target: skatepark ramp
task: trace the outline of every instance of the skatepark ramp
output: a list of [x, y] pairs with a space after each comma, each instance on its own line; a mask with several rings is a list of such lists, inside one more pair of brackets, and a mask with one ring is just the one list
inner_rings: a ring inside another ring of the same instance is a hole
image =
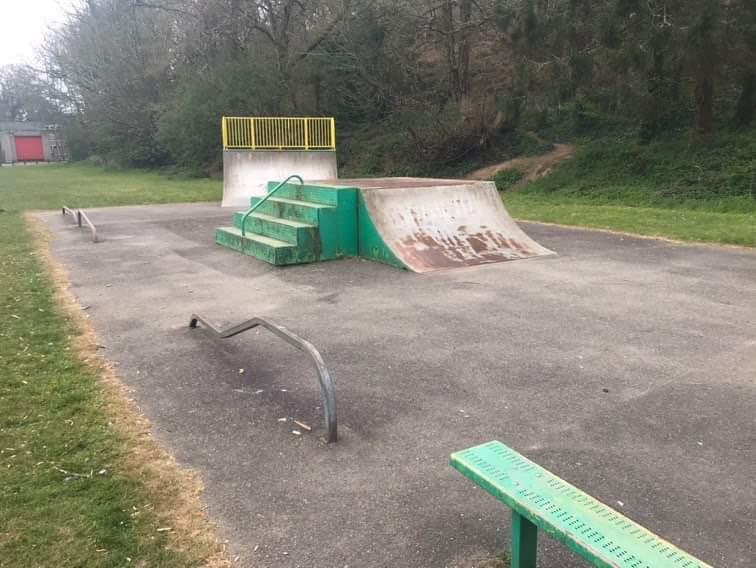
[[336, 153], [336, 128], [334, 119], [325, 117], [224, 117], [222, 122], [224, 184], [222, 206], [227, 207], [247, 207], [250, 197], [266, 195], [266, 182], [273, 179], [282, 179], [293, 172], [310, 179], [334, 179], [338, 177]]
[[217, 243], [277, 265], [294, 264], [358, 256], [416, 272], [423, 272], [530, 258], [555, 254], [527, 236], [507, 213], [493, 182], [411, 178], [379, 178], [269, 184], [267, 197], [252, 197], [250, 203], [252, 210], [236, 212], [233, 227], [218, 228], [216, 236]]
[[361, 194], [366, 210], [365, 221], [372, 223], [376, 232], [382, 241], [404, 267], [416, 272], [421, 272], [513, 260], [553, 254], [526, 235], [508, 214], [493, 182], [464, 182], [449, 180], [395, 178], [383, 180], [373, 180], [363, 186]]

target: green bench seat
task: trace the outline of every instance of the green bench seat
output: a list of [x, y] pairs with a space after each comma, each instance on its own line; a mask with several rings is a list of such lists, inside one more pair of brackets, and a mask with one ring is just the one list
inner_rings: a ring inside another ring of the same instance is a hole
[[537, 535], [539, 528], [566, 545], [594, 566], [618, 568], [704, 568], [709, 566], [668, 542], [498, 441], [495, 441], [452, 454], [450, 465], [512, 509], [512, 568], [535, 568]]

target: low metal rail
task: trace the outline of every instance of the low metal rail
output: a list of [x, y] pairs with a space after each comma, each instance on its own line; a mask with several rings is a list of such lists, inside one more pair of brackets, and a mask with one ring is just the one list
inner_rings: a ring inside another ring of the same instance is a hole
[[334, 383], [320, 353], [312, 344], [283, 327], [262, 318], [253, 318], [234, 326], [224, 329], [219, 329], [205, 318], [194, 313], [190, 320], [189, 328], [196, 329], [200, 323], [219, 339], [230, 338], [257, 327], [262, 327], [308, 355], [317, 372], [321, 391], [321, 396], [323, 404], [325, 425], [327, 429], [327, 443], [334, 443], [338, 440], [335, 388]]
[[62, 210], [62, 216], [70, 215], [81, 229], [85, 222], [91, 233], [93, 242], [96, 243], [98, 242], [97, 230], [95, 226], [84, 211], [81, 209], [74, 210], [63, 205]]
[[246, 235], [246, 222], [250, 215], [259, 208], [269, 199], [274, 196], [277, 191], [284, 186], [291, 180], [294, 179], [298, 180], [300, 185], [304, 184], [302, 177], [298, 175], [291, 175], [283, 181], [278, 184], [259, 201], [246, 212], [242, 219], [241, 226], [242, 237]]
[[62, 210], [62, 214], [63, 216], [70, 215], [74, 218], [74, 221], [76, 221], [76, 211], [69, 208], [63, 205]]

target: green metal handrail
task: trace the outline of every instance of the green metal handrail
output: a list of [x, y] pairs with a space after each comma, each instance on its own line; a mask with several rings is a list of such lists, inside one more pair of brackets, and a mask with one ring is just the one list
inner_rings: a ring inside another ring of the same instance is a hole
[[282, 187], [287, 184], [290, 180], [295, 179], [299, 180], [300, 185], [304, 185], [303, 179], [298, 175], [292, 175], [287, 178], [282, 182], [281, 182], [258, 202], [247, 211], [242, 219], [241, 228], [242, 237], [246, 235], [246, 222], [249, 216], [278, 191]]

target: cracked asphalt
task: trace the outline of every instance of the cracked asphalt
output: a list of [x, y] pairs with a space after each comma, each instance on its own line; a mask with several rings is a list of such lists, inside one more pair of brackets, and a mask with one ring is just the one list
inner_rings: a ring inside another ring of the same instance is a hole
[[[523, 223], [524, 230], [558, 256], [419, 275], [356, 259], [278, 269], [213, 244], [214, 227], [229, 224], [230, 212], [209, 204], [88, 209], [103, 241], [96, 245], [57, 213], [39, 213], [54, 235], [53, 252], [69, 271], [73, 289], [90, 316], [108, 358], [116, 364], [160, 442], [186, 466], [199, 471], [207, 487], [204, 498], [240, 567], [461, 567], [509, 547], [509, 511], [446, 465], [451, 452], [497, 438], [711, 565], [732, 568], [756, 567], [756, 250], [684, 244], [599, 232]], [[262, 329], [223, 342], [187, 325], [193, 311], [225, 326], [262, 315], [310, 340], [320, 350], [336, 382], [341, 441], [326, 446], [316, 376], [305, 356]], [[541, 537], [539, 566], [557, 568], [585, 565], [561, 545]], [[293, 436], [294, 419], [313, 426], [313, 432]]]

